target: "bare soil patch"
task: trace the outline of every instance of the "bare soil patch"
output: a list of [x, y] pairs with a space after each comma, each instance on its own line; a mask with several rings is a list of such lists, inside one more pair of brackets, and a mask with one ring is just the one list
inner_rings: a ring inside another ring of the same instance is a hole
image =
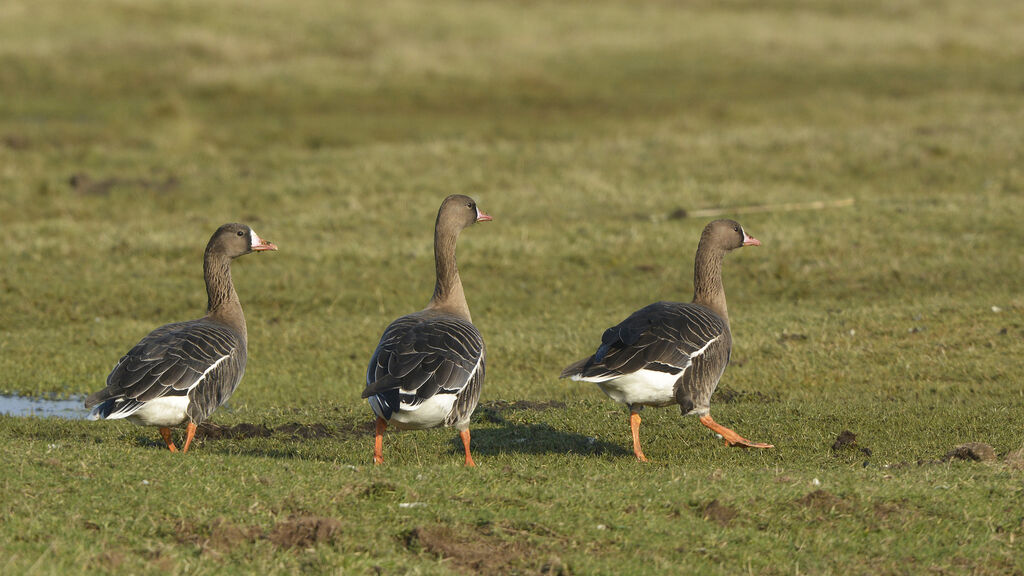
[[1012, 469], [1019, 470], [1024, 470], [1024, 446], [1007, 454], [1005, 458], [1005, 464]]
[[230, 439], [263, 438], [279, 435], [303, 439], [311, 439], [336, 437], [339, 436], [325, 425], [320, 423], [308, 425], [297, 423], [284, 424], [275, 428], [271, 428], [263, 424], [255, 424], [243, 423], [232, 426], [221, 426], [207, 422], [197, 427], [196, 438], [205, 440], [212, 439]]
[[321, 544], [330, 544], [341, 534], [341, 522], [335, 518], [306, 515], [289, 517], [276, 523], [267, 533], [258, 526], [254, 525], [236, 524], [220, 516], [206, 525], [198, 525], [186, 520], [179, 521], [174, 527], [174, 535], [180, 542], [193, 544], [199, 547], [202, 553], [217, 556], [227, 553], [241, 545], [254, 543], [259, 540], [266, 540], [283, 549], [308, 548]]
[[443, 558], [448, 565], [461, 572], [475, 574], [568, 574], [568, 569], [556, 558], [543, 563], [540, 550], [523, 539], [510, 539], [502, 536], [503, 530], [495, 525], [488, 524], [476, 527], [439, 525], [421, 526], [414, 528], [404, 535], [403, 541], [407, 549], [414, 552], [426, 552]]
[[996, 460], [996, 455], [994, 449], [988, 444], [977, 442], [971, 442], [956, 446], [944, 455], [943, 460], [947, 461], [955, 459], [961, 460], [980, 461], [991, 461]]
[[701, 510], [702, 518], [705, 520], [713, 521], [724, 527], [728, 526], [737, 515], [736, 510], [728, 506], [720, 503], [716, 498], [704, 506]]
[[299, 516], [280, 522], [267, 534], [267, 539], [280, 548], [309, 548], [322, 543], [332, 543], [341, 532], [341, 523], [336, 519], [328, 517], [310, 516]]
[[484, 421], [500, 424], [506, 422], [505, 413], [512, 411], [545, 411], [551, 409], [562, 409], [566, 406], [565, 402], [557, 401], [541, 401], [519, 400], [512, 401], [498, 400], [493, 401], [483, 402], [478, 405], [476, 413], [478, 417]]
[[797, 503], [807, 509], [823, 513], [829, 513], [834, 511], [841, 512], [850, 510], [850, 504], [840, 497], [822, 489], [818, 489], [797, 500]]
[[114, 187], [127, 187], [148, 190], [163, 193], [169, 192], [180, 186], [180, 180], [172, 174], [162, 178], [106, 178], [97, 180], [84, 173], [75, 173], [69, 177], [68, 182], [71, 188], [80, 195], [107, 196]]

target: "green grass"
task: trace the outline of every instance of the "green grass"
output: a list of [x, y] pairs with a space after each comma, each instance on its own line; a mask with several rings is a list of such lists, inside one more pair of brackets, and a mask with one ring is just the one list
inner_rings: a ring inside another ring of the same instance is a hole
[[[1022, 472], [1002, 459], [1024, 444], [1024, 157], [1024, 9], [1014, 1], [964, 2], [443, 2], [32, 2], [11, 0], [0, 12], [0, 392], [80, 395], [99, 389], [118, 357], [153, 327], [203, 313], [201, 257], [205, 241], [221, 222], [245, 221], [282, 250], [239, 259], [233, 273], [248, 319], [250, 358], [244, 382], [215, 423], [273, 431], [267, 436], [205, 438], [185, 457], [161, 450], [156, 432], [127, 424], [0, 418], [0, 573], [677, 574], [1021, 574]], [[642, 434], [649, 466], [633, 461], [625, 412], [591, 385], [557, 380], [560, 368], [594, 350], [603, 330], [651, 300], [690, 298], [693, 251], [705, 219], [672, 217], [676, 210], [855, 199], [847, 209], [755, 212], [736, 216], [764, 245], [729, 255], [724, 271], [736, 348], [711, 412], [719, 422], [778, 448], [768, 453], [727, 449], [696, 422], [671, 409], [645, 410]], [[370, 411], [360, 399], [366, 363], [386, 323], [425, 304], [432, 287], [431, 229], [438, 204], [449, 193], [470, 193], [496, 221], [470, 228], [460, 240], [460, 267], [475, 321], [488, 342], [488, 379], [472, 426], [478, 469], [465, 471], [451, 430], [387, 434], [384, 467], [371, 466]], [[944, 453], [968, 440], [993, 445], [998, 462], [942, 461]], [[857, 448], [829, 449], [844, 428], [857, 433]]]

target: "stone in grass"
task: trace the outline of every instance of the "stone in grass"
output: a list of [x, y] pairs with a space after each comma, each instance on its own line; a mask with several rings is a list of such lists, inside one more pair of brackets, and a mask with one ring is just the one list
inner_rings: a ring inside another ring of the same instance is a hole
[[953, 459], [977, 461], [991, 461], [996, 459], [995, 451], [990, 445], [978, 442], [971, 442], [957, 445], [950, 451], [946, 453], [943, 459], [947, 461]]

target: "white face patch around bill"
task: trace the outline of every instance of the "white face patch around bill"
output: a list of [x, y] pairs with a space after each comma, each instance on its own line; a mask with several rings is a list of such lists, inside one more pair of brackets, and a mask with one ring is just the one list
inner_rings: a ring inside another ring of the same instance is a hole
[[255, 231], [250, 228], [250, 236], [251, 248], [255, 248], [263, 242], [261, 240], [255, 232]]

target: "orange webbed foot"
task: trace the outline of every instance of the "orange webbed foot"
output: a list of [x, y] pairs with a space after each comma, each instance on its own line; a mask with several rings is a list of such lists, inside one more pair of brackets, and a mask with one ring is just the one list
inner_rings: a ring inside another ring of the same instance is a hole
[[718, 434], [722, 436], [727, 446], [734, 446], [750, 448], [769, 449], [775, 447], [771, 444], [750, 441], [744, 438], [734, 431], [715, 422], [709, 414], [699, 417], [699, 422]]

